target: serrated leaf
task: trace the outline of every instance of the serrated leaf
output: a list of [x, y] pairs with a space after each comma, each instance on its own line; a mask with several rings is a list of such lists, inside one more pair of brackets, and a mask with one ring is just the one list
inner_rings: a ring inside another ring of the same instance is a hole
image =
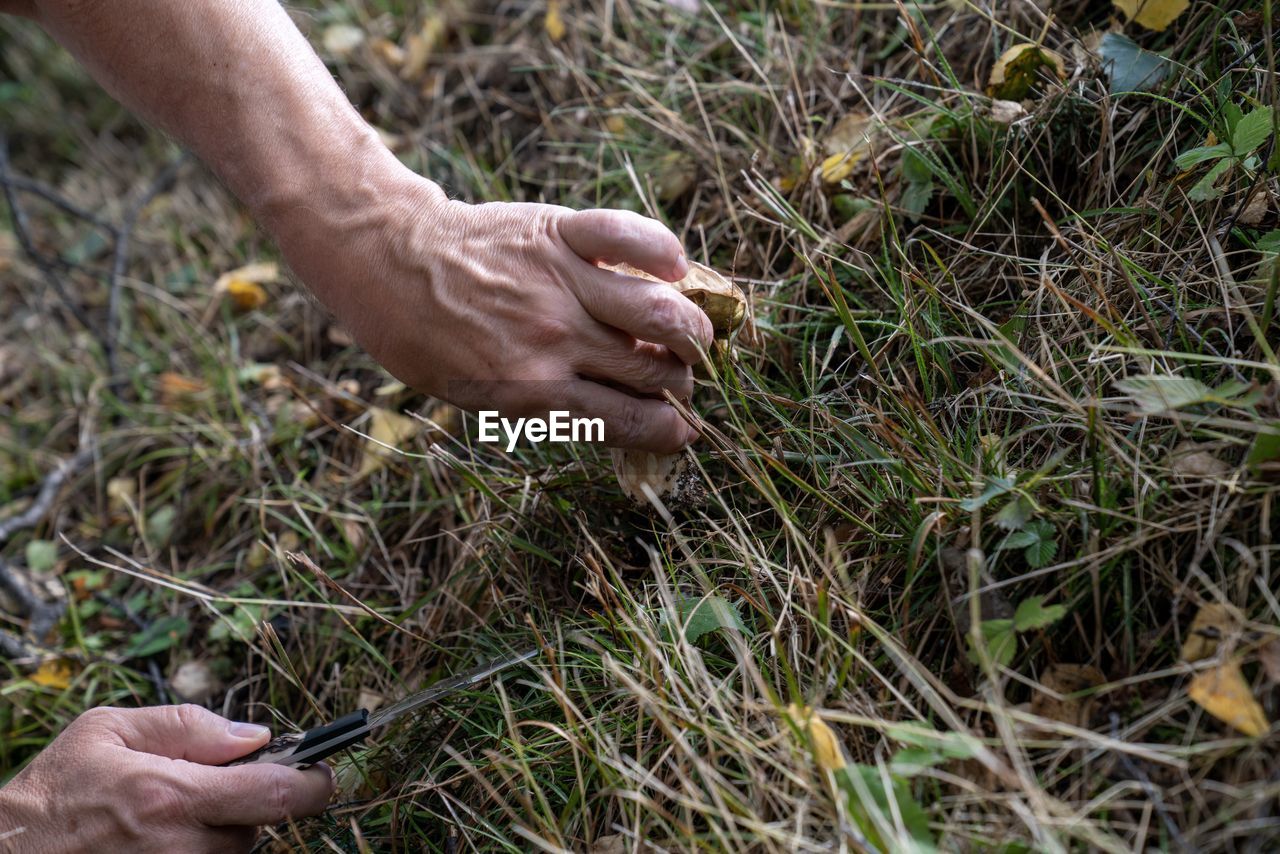
[[1061, 605], [1044, 606], [1044, 596], [1036, 596], [1022, 601], [1018, 606], [1013, 619], [1014, 629], [1019, 632], [1025, 632], [1044, 628], [1058, 621], [1067, 613], [1067, 609]]
[[1121, 33], [1109, 32], [1104, 34], [1099, 43], [1098, 52], [1103, 61], [1103, 68], [1109, 79], [1109, 91], [1113, 94], [1124, 92], [1144, 91], [1154, 88], [1168, 76], [1169, 63], [1164, 57], [1141, 48], [1133, 40]]
[[885, 733], [888, 738], [899, 743], [938, 752], [947, 758], [966, 759], [976, 755], [981, 742], [968, 734], [936, 729], [926, 724], [911, 722], [890, 723], [886, 728]]
[[1257, 108], [1244, 115], [1236, 125], [1231, 138], [1231, 146], [1237, 157], [1255, 152], [1269, 137], [1273, 130], [1273, 111], [1271, 106]]
[[1056, 538], [1045, 537], [1030, 545], [1024, 550], [1024, 556], [1031, 568], [1040, 568], [1049, 564], [1055, 558], [1058, 548], [1058, 542]]
[[177, 516], [176, 508], [172, 505], [166, 504], [158, 508], [147, 517], [146, 524], [146, 538], [154, 547], [162, 547], [168, 544], [173, 535]]
[[1027, 531], [1019, 531], [1009, 535], [997, 544], [996, 550], [1018, 549], [1022, 549], [1035, 544], [1040, 540], [1038, 534]]
[[1257, 434], [1246, 458], [1246, 463], [1251, 469], [1256, 471], [1262, 465], [1280, 458], [1280, 432], [1265, 431]]
[[[900, 777], [888, 775], [890, 786], [886, 792], [885, 776], [877, 766], [854, 763], [841, 770], [837, 780], [848, 797], [849, 813], [859, 829], [876, 850], [889, 851], [933, 851], [935, 843], [929, 826], [928, 815], [915, 799], [907, 782]], [[902, 838], [901, 832], [885, 840], [882, 828], [896, 828], [899, 823], [894, 816], [899, 817], [907, 838]]]
[[58, 554], [57, 546], [54, 542], [36, 539], [29, 542], [25, 548], [25, 558], [28, 569], [34, 573], [46, 573], [50, 571], [56, 566]]
[[706, 597], [698, 598], [691, 597], [680, 600], [677, 605], [680, 621], [684, 626], [684, 634], [687, 641], [694, 643], [710, 632], [723, 629], [731, 629], [746, 633], [750, 632], [742, 619], [736, 603], [731, 603], [717, 593]]
[[1195, 378], [1166, 375], [1141, 375], [1127, 378], [1116, 383], [1116, 388], [1131, 398], [1142, 411], [1150, 413], [1164, 412], [1195, 404], [1207, 402], [1214, 399], [1214, 391]]

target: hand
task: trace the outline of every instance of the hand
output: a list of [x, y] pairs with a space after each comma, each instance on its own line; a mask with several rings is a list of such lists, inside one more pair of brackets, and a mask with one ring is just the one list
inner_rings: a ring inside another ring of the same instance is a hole
[[329, 769], [321, 764], [304, 771], [271, 764], [212, 767], [244, 755], [264, 745], [270, 737], [266, 727], [232, 722], [198, 706], [184, 705], [136, 709], [96, 708], [83, 713], [7, 785], [0, 789], [0, 850], [28, 852], [77, 851], [165, 851], [200, 852], [249, 851], [258, 827], [318, 813], [325, 809], [334, 787]]
[[689, 269], [678, 239], [660, 223], [630, 212], [609, 210], [576, 211], [551, 205], [494, 203], [473, 205], [447, 200], [435, 185], [400, 168], [387, 183], [365, 180], [367, 197], [294, 207], [267, 221], [293, 268], [375, 358], [406, 384], [470, 410], [495, 409], [504, 417], [544, 416], [553, 408], [604, 420], [606, 444], [669, 453], [684, 447], [696, 434], [659, 395], [664, 388], [683, 398], [692, 390], [691, 366], [712, 340], [711, 322], [695, 304], [667, 285], [600, 269], [595, 262], [624, 262], [672, 282]]

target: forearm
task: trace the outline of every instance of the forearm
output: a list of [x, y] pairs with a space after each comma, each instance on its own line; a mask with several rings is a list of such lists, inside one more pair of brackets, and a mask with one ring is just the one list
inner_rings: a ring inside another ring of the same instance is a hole
[[213, 169], [226, 184], [268, 227], [283, 213], [301, 206], [319, 209], [356, 203], [351, 197], [369, 193], [369, 181], [400, 166], [358, 114], [276, 0], [32, 0], [36, 18], [122, 103], [184, 143]]

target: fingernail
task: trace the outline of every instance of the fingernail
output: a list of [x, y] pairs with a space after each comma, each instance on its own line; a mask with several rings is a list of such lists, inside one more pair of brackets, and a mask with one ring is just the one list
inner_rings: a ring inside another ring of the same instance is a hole
[[674, 267], [673, 274], [676, 280], [682, 279], [688, 274], [690, 267], [685, 255], [682, 252], [677, 259]]
[[691, 445], [701, 436], [697, 429], [690, 427], [685, 441], [687, 445]]
[[228, 732], [232, 737], [244, 739], [260, 739], [265, 735], [269, 735], [270, 731], [268, 727], [257, 724], [245, 722], [233, 722], [228, 723]]

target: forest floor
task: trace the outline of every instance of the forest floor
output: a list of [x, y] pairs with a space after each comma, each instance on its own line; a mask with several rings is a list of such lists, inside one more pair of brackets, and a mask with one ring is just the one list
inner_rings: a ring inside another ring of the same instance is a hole
[[9, 160], [0, 173], [23, 212], [25, 247], [8, 204], [0, 221], [0, 631], [0, 776], [13, 773], [85, 707], [192, 700], [285, 731], [390, 701], [493, 656], [537, 646], [534, 662], [392, 728], [336, 761], [342, 792], [326, 816], [269, 831], [282, 849], [400, 851], [1273, 850], [1280, 840], [1280, 580], [1273, 573], [1280, 444], [1275, 44], [1269, 4], [1195, 0], [1162, 30], [1142, 25], [1179, 0], [1149, 0], [1133, 22], [1107, 2], [714, 2], [691, 14], [655, 0], [484, 3], [353, 0], [289, 4], [348, 94], [406, 163], [461, 198], [634, 208], [664, 220], [698, 259], [734, 276], [751, 298], [750, 322], [692, 402], [705, 434], [695, 451], [706, 500], [658, 512], [622, 496], [606, 453], [587, 446], [507, 452], [474, 443], [474, 422], [393, 382], [287, 277], [270, 242], [212, 176], [118, 106], [31, 24], [0, 19], [0, 114]]

